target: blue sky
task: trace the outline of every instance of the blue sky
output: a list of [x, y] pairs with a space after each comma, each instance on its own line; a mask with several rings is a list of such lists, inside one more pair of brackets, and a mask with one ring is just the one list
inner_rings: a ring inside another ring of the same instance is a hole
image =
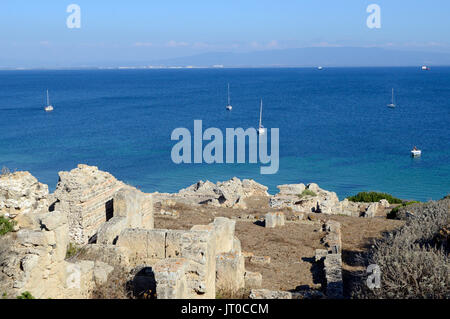
[[[134, 0], [128, 1], [84, 0], [41, 0], [37, 1], [23, 0], [1, 0], [0, 5], [0, 66], [68, 66], [101, 63], [126, 63], [132, 61], [142, 62], [158, 59], [176, 57], [208, 52], [246, 52], [254, 50], [264, 50], [318, 46], [346, 46], [381, 47], [405, 50], [450, 52], [450, 1], [446, 0], [374, 0], [370, 1], [354, 0], [279, 0], [231, 0], [227, 1], [213, 0]], [[68, 29], [66, 25], [66, 8], [71, 2], [81, 6], [81, 29]], [[366, 7], [373, 2], [381, 7], [381, 29], [369, 29], [366, 25]]]

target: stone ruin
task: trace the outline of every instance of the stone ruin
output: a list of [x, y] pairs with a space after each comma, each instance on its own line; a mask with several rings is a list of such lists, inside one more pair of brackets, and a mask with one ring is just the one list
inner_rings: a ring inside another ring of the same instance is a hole
[[341, 226], [339, 222], [330, 220], [323, 224], [323, 231], [326, 233], [322, 241], [326, 249], [317, 249], [315, 259], [317, 263], [323, 263], [326, 282], [326, 294], [328, 298], [337, 299], [343, 298], [342, 260], [341, 251], [342, 250], [341, 235]]
[[[218, 216], [210, 225], [197, 225], [188, 230], [154, 229], [152, 195], [144, 193], [115, 179], [112, 175], [87, 165], [80, 165], [72, 171], [59, 173], [60, 178], [54, 193], [49, 195], [47, 186], [39, 183], [29, 172], [18, 172], [0, 177], [0, 213], [16, 222], [15, 231], [0, 239], [0, 291], [13, 297], [27, 291], [37, 298], [89, 298], [94, 288], [107, 282], [110, 275], [119, 267], [134, 275], [133, 283], [143, 291], [148, 291], [158, 298], [215, 298], [216, 291], [225, 290], [237, 291], [245, 287], [260, 287], [262, 276], [258, 273], [247, 272], [239, 239], [235, 237], [235, 221]], [[77, 258], [66, 258], [69, 245], [83, 246]]]
[[176, 199], [178, 201], [185, 202], [191, 204], [206, 204], [217, 207], [246, 208], [245, 199], [251, 196], [270, 196], [267, 192], [268, 188], [252, 180], [247, 179], [241, 180], [235, 177], [230, 180], [222, 182], [218, 182], [215, 184], [209, 181], [204, 182], [200, 181], [184, 189], [181, 189], [177, 194], [164, 194], [166, 193], [157, 194], [159, 199], [166, 200]]
[[[296, 299], [325, 297], [318, 291], [290, 292], [261, 289], [262, 277], [260, 273], [245, 271], [245, 257], [253, 264], [270, 264], [270, 256], [255, 256], [241, 251], [240, 241], [235, 235], [235, 220], [219, 217], [207, 225], [195, 225], [189, 230], [154, 229], [154, 206], [159, 202], [184, 203], [246, 209], [245, 199], [251, 196], [267, 197], [269, 206], [281, 211], [266, 213], [265, 227], [281, 227], [287, 222], [302, 222], [304, 215], [310, 212], [365, 217], [375, 217], [378, 211], [390, 205], [385, 199], [377, 203], [355, 203], [344, 200], [340, 202], [336, 194], [319, 188], [317, 184], [291, 184], [278, 186], [280, 192], [273, 196], [268, 195], [266, 187], [251, 180], [240, 180], [236, 178], [215, 184], [201, 181], [175, 194], [146, 194], [117, 180], [110, 174], [95, 167], [80, 164], [69, 172], [59, 172], [59, 180], [55, 192], [50, 195], [47, 185], [42, 184], [28, 172], [18, 172], [0, 176], [0, 215], [15, 221], [14, 232], [0, 238], [0, 293], [6, 292], [13, 297], [28, 290], [36, 298], [89, 298], [96, 286], [104, 284], [117, 269], [125, 269], [132, 277], [133, 288], [137, 293], [149, 292], [151, 296], [159, 298], [213, 298], [222, 291], [238, 292], [241, 288], [252, 288], [250, 298], [279, 298]], [[326, 283], [324, 289], [328, 298], [343, 298], [340, 223], [328, 220], [323, 226], [324, 236], [322, 240], [324, 248], [316, 250], [316, 261], [323, 266]], [[82, 248], [74, 258], [68, 258], [67, 253], [72, 244]], [[285, 213], [280, 212], [287, 209], [294, 213], [293, 220], [286, 221]]]
[[311, 183], [306, 185], [302, 184], [287, 184], [277, 186], [279, 193], [270, 197], [269, 203], [270, 207], [277, 209], [288, 209], [294, 212], [305, 213], [320, 213], [336, 215], [343, 215], [355, 217], [374, 217], [390, 206], [388, 201], [383, 199], [375, 203], [352, 202], [345, 199], [341, 202], [335, 192], [331, 192], [320, 188], [317, 184]]

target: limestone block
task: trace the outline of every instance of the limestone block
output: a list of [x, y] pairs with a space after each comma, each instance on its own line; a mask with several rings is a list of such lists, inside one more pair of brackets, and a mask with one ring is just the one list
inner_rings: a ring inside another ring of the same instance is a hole
[[262, 277], [261, 273], [256, 272], [252, 272], [246, 271], [244, 277], [245, 283], [245, 287], [248, 288], [260, 288], [262, 284]]
[[167, 230], [151, 229], [133, 229], [129, 228], [122, 231], [116, 243], [117, 246], [126, 248], [129, 253], [129, 261], [134, 265], [145, 264], [151, 262], [151, 259], [159, 259], [166, 258], [166, 236]]
[[63, 225], [68, 223], [67, 213], [66, 212], [58, 211], [52, 211], [54, 212], [50, 212], [43, 214], [42, 213], [39, 217], [39, 222], [41, 226], [42, 227], [50, 231], [55, 229]]
[[328, 255], [328, 251], [325, 249], [316, 249], [315, 252], [315, 261], [317, 262], [323, 259]]
[[367, 218], [371, 218], [375, 217], [376, 213], [378, 209], [379, 204], [377, 203], [374, 203], [370, 204], [363, 216]]
[[286, 225], [285, 224], [285, 217], [284, 213], [280, 212], [270, 212], [265, 215], [265, 227], [268, 228], [272, 228], [282, 226]]
[[245, 286], [245, 282], [244, 278], [245, 272], [245, 260], [243, 256], [235, 252], [229, 253], [222, 253], [217, 255], [216, 260], [216, 289], [233, 292], [237, 291]]
[[232, 252], [237, 252], [235, 253], [241, 254], [242, 249], [241, 248], [241, 243], [239, 239], [235, 236], [234, 239], [233, 243], [233, 247]]
[[86, 260], [99, 261], [103, 262], [110, 265], [123, 267], [128, 268], [130, 267], [129, 255], [130, 253], [126, 247], [119, 247], [114, 245], [87, 244], [83, 249], [81, 257]]
[[216, 252], [217, 254], [230, 251], [233, 249], [235, 226], [236, 221], [223, 217], [216, 217], [213, 223], [215, 229], [216, 237]]
[[53, 263], [54, 262], [58, 262], [64, 260], [66, 255], [67, 247], [69, 244], [69, 226], [68, 224], [64, 224], [54, 229], [55, 239], [56, 244], [55, 248], [52, 252]]
[[141, 191], [131, 187], [124, 187], [114, 194], [113, 201], [113, 208], [114, 216], [127, 217], [127, 228], [143, 228], [152, 229], [154, 225], [153, 214], [153, 204], [151, 195], [142, 193]]
[[189, 268], [189, 260], [182, 258], [170, 258], [159, 261], [153, 268], [156, 284], [156, 294], [158, 299], [186, 299], [190, 298], [190, 294], [188, 292], [188, 285], [186, 272]]
[[122, 231], [127, 228], [127, 221], [126, 217], [119, 217], [117, 216], [112, 218], [107, 222], [101, 225], [100, 229], [98, 230], [97, 237], [97, 244], [115, 244], [115, 242]]
[[95, 286], [94, 277], [94, 270], [95, 264], [93, 261], [82, 260], [72, 263], [68, 262], [65, 267], [66, 273], [66, 278], [65, 282], [67, 293], [81, 296], [85, 298], [89, 297], [90, 293]]
[[379, 203], [382, 207], [386, 208], [390, 206], [390, 203], [385, 199], [381, 199], [379, 202]]
[[305, 189], [305, 185], [301, 183], [302, 184], [292, 184], [278, 185], [277, 188], [279, 189], [279, 193], [281, 194], [288, 195], [298, 195], [302, 193]]
[[216, 243], [214, 236], [211, 232], [203, 231], [194, 231], [168, 230], [166, 238], [166, 258], [183, 258], [191, 260], [188, 271], [190, 275], [188, 279], [188, 283], [189, 293], [192, 298], [215, 298], [215, 277], [216, 261], [215, 257], [216, 253], [215, 247]]
[[343, 291], [342, 268], [342, 261], [341, 254], [328, 254], [324, 262], [326, 279], [327, 283], [326, 293], [329, 298], [338, 299], [343, 297]]
[[250, 299], [292, 299], [292, 294], [291, 292], [283, 291], [273, 291], [266, 289], [252, 289], [249, 296]]
[[48, 238], [44, 233], [43, 231], [35, 230], [22, 229], [17, 232], [17, 237], [18, 243], [24, 246], [44, 246], [48, 245]]
[[109, 274], [113, 272], [114, 271], [114, 267], [105, 263], [100, 261], [96, 261], [94, 266], [93, 275], [93, 276], [95, 283], [99, 285], [107, 282]]
[[271, 259], [270, 256], [252, 256], [250, 259], [250, 263], [255, 264], [262, 265], [266, 264], [270, 264]]

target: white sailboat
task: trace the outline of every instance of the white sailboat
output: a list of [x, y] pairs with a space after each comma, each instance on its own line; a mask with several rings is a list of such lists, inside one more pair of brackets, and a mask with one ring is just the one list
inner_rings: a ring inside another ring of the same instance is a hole
[[47, 112], [53, 111], [53, 107], [54, 106], [50, 105], [49, 97], [48, 88], [47, 90], [47, 106], [43, 109]]
[[262, 124], [262, 111], [263, 105], [262, 100], [261, 98], [260, 110], [260, 114], [258, 130], [258, 134], [262, 135], [265, 134], [266, 130]]
[[395, 106], [394, 99], [394, 90], [392, 87], [392, 99], [391, 104], [388, 104], [388, 107], [395, 108], [396, 104]]
[[230, 99], [229, 88], [230, 87], [228, 82], [228, 103], [226, 107], [227, 110], [230, 111], [232, 110], [232, 107], [230, 103]]

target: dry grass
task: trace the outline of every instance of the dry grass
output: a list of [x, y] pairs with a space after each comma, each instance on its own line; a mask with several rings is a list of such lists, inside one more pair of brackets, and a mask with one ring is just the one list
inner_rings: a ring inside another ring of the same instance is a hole
[[107, 281], [102, 284], [96, 284], [91, 294], [91, 299], [129, 299], [133, 296], [130, 290], [130, 283], [129, 273], [123, 268], [115, 267], [113, 271], [109, 276]]
[[360, 262], [365, 265], [376, 264], [381, 268], [381, 288], [369, 290], [364, 283], [365, 277], [361, 273], [361, 282], [352, 292], [353, 298], [394, 298], [398, 299], [419, 298], [427, 298], [446, 299], [450, 298], [448, 264], [448, 247], [436, 239], [449, 222], [450, 208], [450, 199], [432, 202], [411, 207], [405, 225], [397, 231], [386, 233], [383, 238], [376, 241], [366, 256], [360, 255]]

